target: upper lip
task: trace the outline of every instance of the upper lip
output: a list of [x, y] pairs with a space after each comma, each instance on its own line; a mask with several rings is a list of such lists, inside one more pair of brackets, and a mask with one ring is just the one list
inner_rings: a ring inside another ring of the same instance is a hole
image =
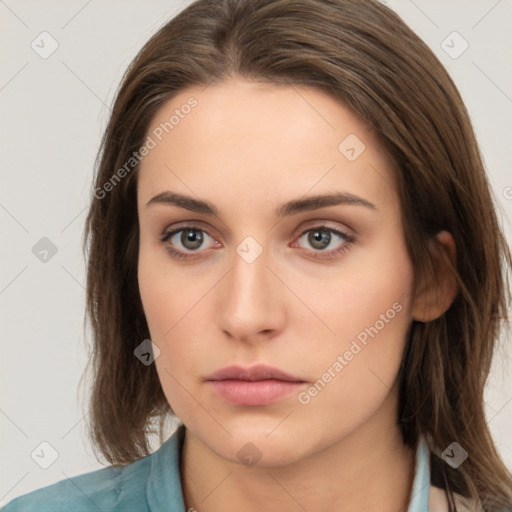
[[209, 375], [205, 380], [212, 380], [216, 381], [223, 380], [233, 380], [256, 381], [271, 379], [293, 382], [304, 382], [304, 380], [289, 374], [277, 368], [261, 364], [250, 367], [244, 367], [235, 365], [225, 367]]

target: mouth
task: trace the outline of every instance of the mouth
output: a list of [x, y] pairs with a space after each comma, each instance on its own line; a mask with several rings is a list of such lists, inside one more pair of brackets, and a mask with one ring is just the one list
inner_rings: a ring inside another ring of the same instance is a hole
[[298, 390], [308, 382], [303, 379], [289, 374], [277, 368], [264, 365], [258, 365], [250, 367], [231, 366], [220, 369], [209, 376], [205, 379], [216, 394], [231, 404], [243, 406], [261, 406], [273, 403]]

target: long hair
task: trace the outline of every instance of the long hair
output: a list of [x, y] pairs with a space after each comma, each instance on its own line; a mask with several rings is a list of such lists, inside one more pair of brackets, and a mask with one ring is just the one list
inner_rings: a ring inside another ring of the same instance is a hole
[[94, 333], [91, 366], [94, 376], [90, 405], [91, 435], [94, 446], [111, 464], [126, 464], [150, 453], [149, 439], [154, 423], [161, 425], [172, 412], [161, 387], [154, 365], [143, 366], [134, 356], [134, 349], [150, 336], [138, 290], [137, 273], [139, 232], [136, 203], [138, 161], [132, 157], [144, 144], [148, 128], [160, 106], [188, 86], [218, 83], [233, 76], [276, 84], [312, 86], [350, 107], [375, 133], [394, 166], [407, 247], [415, 272], [416, 285], [437, 278], [428, 245], [437, 231], [446, 230], [453, 235], [458, 254], [452, 270], [459, 290], [450, 308], [442, 316], [430, 322], [412, 322], [400, 371], [398, 424], [405, 444], [414, 447], [421, 433], [427, 434], [432, 449], [444, 449], [456, 441], [470, 456], [457, 470], [446, 471], [446, 476], [464, 496], [478, 496], [489, 509], [512, 504], [512, 478], [494, 446], [484, 413], [484, 388], [510, 299], [509, 275], [511, 256], [497, 218], [494, 200], [468, 113], [455, 85], [432, 51], [392, 10], [374, 0], [196, 0], [156, 32], [143, 47], [128, 68], [119, 87], [97, 157], [94, 189], [84, 232], [83, 251], [89, 250], [87, 276], [87, 312]]

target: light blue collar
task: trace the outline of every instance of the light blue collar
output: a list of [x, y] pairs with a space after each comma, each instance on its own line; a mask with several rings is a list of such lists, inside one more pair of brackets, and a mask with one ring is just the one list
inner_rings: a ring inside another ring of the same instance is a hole
[[150, 473], [148, 479], [146, 491], [148, 504], [151, 512], [185, 512], [185, 506], [181, 487], [180, 462], [185, 432], [185, 426], [181, 424], [168, 441], [163, 444], [158, 450], [151, 455], [152, 460]]
[[430, 452], [425, 437], [420, 434], [415, 460], [415, 473], [409, 505], [407, 512], [425, 512], [429, 510], [430, 473]]

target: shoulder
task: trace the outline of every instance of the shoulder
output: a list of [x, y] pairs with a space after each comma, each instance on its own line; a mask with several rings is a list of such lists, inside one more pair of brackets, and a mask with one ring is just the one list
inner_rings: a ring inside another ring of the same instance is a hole
[[145, 497], [145, 490], [151, 467], [151, 456], [147, 456], [125, 466], [112, 466], [62, 480], [56, 483], [21, 496], [12, 500], [2, 508], [0, 512], [40, 512], [44, 511], [61, 512], [67, 511], [80, 512], [98, 511], [107, 512], [111, 511], [142, 512], [148, 509]]

